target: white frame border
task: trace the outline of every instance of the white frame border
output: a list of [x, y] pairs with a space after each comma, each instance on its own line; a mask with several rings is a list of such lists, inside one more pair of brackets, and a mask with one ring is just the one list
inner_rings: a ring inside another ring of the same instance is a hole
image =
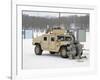
[[[12, 62], [10, 63], [12, 63], [11, 68], [12, 66], [11, 73], [12, 78], [10, 79], [14, 79], [18, 77], [16, 76], [25, 77], [23, 78], [37, 77], [35, 78], [42, 77], [49, 77], [53, 76], [51, 77], [58, 75], [56, 76], [60, 76], [62, 75], [64, 76], [69, 75], [67, 76], [72, 75], [80, 75], [80, 71], [82, 76], [83, 74], [85, 75], [94, 73], [98, 70], [96, 70], [97, 65], [96, 67], [97, 64], [96, 63], [97, 59], [95, 58], [97, 58], [96, 49], [94, 46], [95, 44], [95, 46], [97, 45], [93, 42], [95, 42], [95, 38], [93, 38], [93, 35], [96, 36], [96, 29], [95, 25], [96, 27], [96, 21], [95, 23], [96, 17], [96, 9], [92, 7], [87, 7], [87, 9], [87, 10], [84, 9], [85, 7], [82, 6], [81, 9], [83, 8], [83, 10], [82, 11], [79, 9], [77, 8], [80, 8], [81, 7], [77, 7], [75, 6], [77, 9], [78, 10], [74, 9], [72, 9], [76, 12], [84, 12], [84, 11], [90, 13], [91, 17], [89, 18], [91, 18], [90, 23], [90, 40], [91, 38], [90, 45], [90, 53], [92, 53], [94, 54], [91, 54], [90, 65], [90, 67], [78, 68], [74, 68], [68, 69], [70, 68], [66, 69], [67, 68], [63, 69], [50, 69], [36, 70], [22, 70], [21, 67], [21, 57], [20, 53], [22, 52], [21, 49], [21, 25], [18, 25], [22, 23], [21, 22], [21, 15], [18, 14], [21, 13], [22, 9], [23, 11], [23, 8], [21, 8], [23, 4], [12, 4], [13, 7], [12, 12], [12, 27], [13, 25], [12, 30], [12, 54], [13, 52], [12, 56], [12, 60], [11, 58]], [[67, 9], [67, 13], [68, 12], [72, 10]], [[30, 8], [31, 11], [34, 8]], [[64, 6], [67, 7], [71, 7], [71, 6]], [[28, 7], [29, 5], [31, 6], [33, 5], [30, 5], [29, 3]], [[48, 75], [53, 74], [50, 76]], [[18, 55], [15, 54], [19, 53], [18, 54]], [[72, 8], [73, 7], [74, 7], [73, 5]], [[24, 10], [25, 9], [26, 9], [25, 7]], [[19, 18], [18, 16], [19, 16], [20, 16]], [[55, 70], [55, 72], [53, 71]], [[67, 74], [65, 75], [63, 74]], [[62, 10], [63, 12], [63, 9]]]

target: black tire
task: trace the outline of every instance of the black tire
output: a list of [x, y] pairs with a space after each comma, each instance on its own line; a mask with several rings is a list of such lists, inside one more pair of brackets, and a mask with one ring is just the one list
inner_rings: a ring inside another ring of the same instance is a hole
[[50, 50], [50, 54], [55, 54], [55, 52], [51, 52]]
[[67, 48], [66, 47], [62, 47], [60, 50], [60, 56], [63, 58], [68, 58], [67, 52]]
[[42, 55], [42, 50], [40, 45], [36, 45], [35, 48], [35, 54], [38, 55]]

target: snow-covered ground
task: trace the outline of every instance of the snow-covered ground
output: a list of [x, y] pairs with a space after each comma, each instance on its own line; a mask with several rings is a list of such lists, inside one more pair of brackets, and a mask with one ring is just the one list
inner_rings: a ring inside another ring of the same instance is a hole
[[61, 58], [60, 56], [56, 54], [54, 55], [49, 54], [49, 52], [47, 51], [43, 51], [43, 54], [40, 56], [35, 55], [34, 51], [34, 47], [36, 47], [32, 45], [32, 39], [24, 39], [23, 42], [23, 65], [24, 69], [42, 69], [46, 68], [44, 69], [49, 68], [67, 68], [76, 67], [80, 67], [89, 66], [89, 51], [85, 51], [84, 50], [83, 55], [87, 56], [87, 59], [82, 59], [81, 61], [76, 59], [75, 60], [67, 59], [69, 58], [65, 59]]

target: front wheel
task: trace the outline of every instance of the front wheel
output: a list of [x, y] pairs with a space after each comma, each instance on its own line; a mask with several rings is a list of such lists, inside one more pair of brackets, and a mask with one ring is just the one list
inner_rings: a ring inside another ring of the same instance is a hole
[[66, 47], [62, 47], [60, 50], [60, 56], [63, 58], [68, 58], [67, 51]]
[[40, 45], [36, 45], [35, 48], [35, 54], [38, 55], [42, 55], [42, 50]]

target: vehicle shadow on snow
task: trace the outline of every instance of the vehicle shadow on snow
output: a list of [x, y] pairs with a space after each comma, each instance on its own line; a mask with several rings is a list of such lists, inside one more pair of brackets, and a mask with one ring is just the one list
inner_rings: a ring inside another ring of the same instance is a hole
[[37, 55], [35, 56], [45, 57], [43, 56], [47, 57], [50, 57], [61, 58], [59, 54], [52, 54], [46, 53], [41, 55]]
[[[36, 55], [37, 57], [41, 57], [50, 58], [54, 59], [52, 58], [56, 59], [59, 58], [60, 59], [64, 59], [62, 60], [67, 59], [69, 60], [69, 58], [62, 58], [58, 53], [52, 54], [47, 53], [40, 55]], [[75, 59], [70, 59], [73, 60]]]
[[42, 57], [53, 58], [57, 58], [70, 60], [77, 60], [79, 62], [85, 62], [83, 61], [88, 59], [88, 57], [86, 56], [82, 56], [81, 59], [76, 59], [78, 58], [74, 59], [66, 58], [62, 58], [58, 53], [52, 54], [46, 53], [41, 55], [37, 55], [35, 56]]

